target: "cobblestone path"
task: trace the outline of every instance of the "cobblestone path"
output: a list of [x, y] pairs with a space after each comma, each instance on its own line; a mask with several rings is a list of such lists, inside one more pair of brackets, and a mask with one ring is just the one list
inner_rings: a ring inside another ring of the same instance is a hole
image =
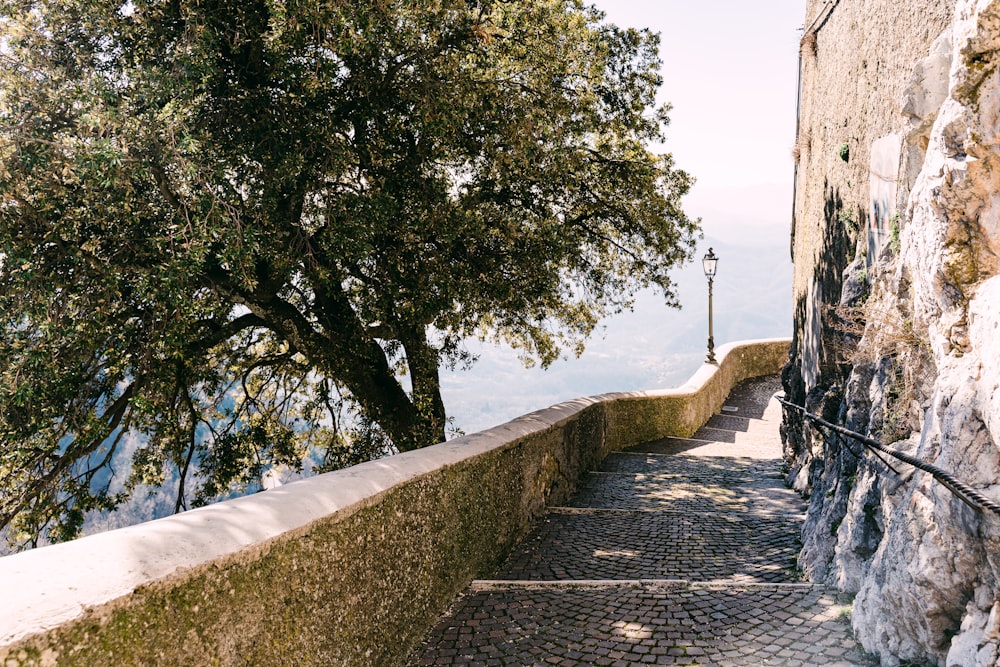
[[612, 455], [582, 482], [570, 506], [553, 508], [519, 546], [492, 580], [474, 581], [438, 622], [409, 663], [413, 665], [825, 665], [871, 665], [852, 639], [845, 606], [833, 590], [800, 581], [795, 565], [805, 504], [781, 482], [780, 409], [772, 397], [780, 388], [776, 376], [746, 381], [734, 389], [721, 413], [690, 439], [667, 438]]

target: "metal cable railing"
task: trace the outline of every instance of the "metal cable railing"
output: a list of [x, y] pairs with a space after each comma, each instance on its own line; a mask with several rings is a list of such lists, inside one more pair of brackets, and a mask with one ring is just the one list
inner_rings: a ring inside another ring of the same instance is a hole
[[825, 24], [840, 1], [841, 0], [826, 0], [823, 7], [819, 11], [814, 19], [808, 27], [803, 30], [804, 34], [813, 31], [818, 32]]
[[881, 452], [931, 474], [939, 482], [966, 504], [977, 511], [988, 510], [1000, 516], [1000, 504], [991, 500], [968, 485], [955, 478], [949, 473], [936, 466], [894, 449], [888, 447], [878, 441], [840, 426], [831, 423], [808, 411], [803, 407], [779, 397], [777, 399], [781, 404], [799, 411], [809, 420], [836, 433], [849, 437], [859, 442], [864, 446], [876, 452]]

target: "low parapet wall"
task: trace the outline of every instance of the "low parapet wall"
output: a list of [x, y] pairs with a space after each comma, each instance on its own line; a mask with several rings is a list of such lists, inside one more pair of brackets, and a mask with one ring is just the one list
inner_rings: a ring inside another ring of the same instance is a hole
[[0, 559], [0, 665], [400, 665], [449, 602], [474, 578], [490, 575], [547, 504], [566, 502], [580, 476], [611, 451], [665, 436], [689, 436], [719, 409], [735, 382], [777, 372], [787, 359], [789, 338], [722, 345], [719, 366], [705, 365], [680, 389], [609, 394], [556, 405], [482, 432], [420, 450], [299, 481], [263, 493], [194, 510], [176, 516]]

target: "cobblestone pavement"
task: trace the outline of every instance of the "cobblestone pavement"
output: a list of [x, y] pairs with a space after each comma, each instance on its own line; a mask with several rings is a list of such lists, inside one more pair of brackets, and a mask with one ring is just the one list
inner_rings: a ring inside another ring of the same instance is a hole
[[431, 631], [408, 663], [414, 665], [838, 665], [871, 665], [852, 639], [847, 617], [849, 609], [830, 588], [800, 582], [795, 566], [805, 505], [782, 481], [778, 426], [781, 411], [771, 397], [779, 389], [777, 377], [750, 380], [735, 388], [722, 411], [691, 439], [668, 438], [612, 455], [582, 481], [569, 507], [553, 508], [515, 550], [493, 579], [473, 582]]
[[795, 582], [795, 558], [800, 548], [798, 523], [783, 517], [751, 517], [719, 513], [700, 515], [685, 513], [636, 511], [584, 513], [556, 510], [549, 514], [510, 558], [498, 574], [496, 579], [538, 580], [647, 579], [688, 579], [701, 581], [737, 577], [742, 581], [767, 582]]

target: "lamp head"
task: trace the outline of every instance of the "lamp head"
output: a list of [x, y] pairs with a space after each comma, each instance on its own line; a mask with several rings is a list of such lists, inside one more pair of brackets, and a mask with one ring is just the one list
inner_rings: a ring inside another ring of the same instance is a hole
[[717, 266], [718, 258], [714, 253], [712, 248], [709, 248], [708, 252], [704, 256], [702, 260], [704, 272], [707, 278], [711, 279], [715, 277]]

